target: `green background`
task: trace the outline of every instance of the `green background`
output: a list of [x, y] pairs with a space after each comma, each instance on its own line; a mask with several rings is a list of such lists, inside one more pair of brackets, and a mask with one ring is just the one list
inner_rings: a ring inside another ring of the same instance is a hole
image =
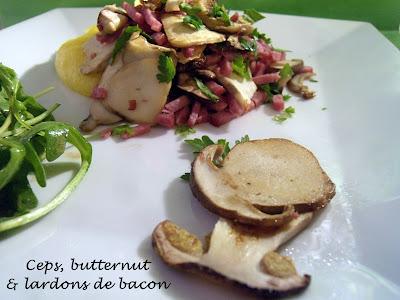
[[[340, 19], [354, 20], [370, 22], [376, 27], [400, 49], [400, 35], [399, 31], [400, 17], [400, 0], [223, 0], [222, 2], [231, 9], [235, 9], [254, 8], [260, 11], [275, 13], [318, 17]], [[0, 0], [0, 27], [7, 27], [28, 18], [58, 7], [95, 7], [115, 2], [111, 0], [39, 0], [34, 1], [14, 0]], [[123, 2], [121, 1], [115, 1], [117, 3]]]

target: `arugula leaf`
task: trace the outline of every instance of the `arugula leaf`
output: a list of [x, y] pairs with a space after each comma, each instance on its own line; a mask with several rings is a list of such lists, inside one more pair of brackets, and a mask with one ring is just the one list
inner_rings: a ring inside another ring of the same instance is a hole
[[225, 5], [220, 5], [216, 3], [215, 3], [212, 8], [210, 14], [211, 16], [221, 20], [222, 21], [223, 21], [226, 26], [227, 26], [231, 25], [231, 21], [228, 12], [224, 6]]
[[138, 25], [133, 25], [135, 26], [127, 26], [120, 36], [117, 40], [115, 44], [114, 48], [112, 52], [112, 57], [110, 63], [111, 64], [113, 64], [118, 53], [124, 48], [134, 32], [141, 32], [141, 30]]
[[201, 19], [198, 17], [194, 15], [188, 15], [183, 18], [183, 23], [195, 28], [197, 30], [201, 29], [203, 27], [203, 23]]
[[257, 50], [257, 44], [255, 40], [254, 39], [248, 40], [240, 36], [239, 41], [244, 50], [254, 52], [258, 51]]
[[289, 64], [285, 64], [282, 69], [281, 69], [279, 73], [280, 77], [280, 80], [284, 81], [290, 78], [294, 75], [294, 73], [292, 69]]
[[177, 134], [181, 136], [182, 138], [186, 138], [188, 135], [196, 133], [196, 130], [192, 128], [187, 125], [177, 125], [175, 129], [175, 134]]
[[232, 68], [235, 73], [244, 78], [248, 80], [251, 78], [251, 77], [247, 63], [246, 64], [242, 56], [236, 56], [233, 61], [232, 64]]
[[197, 86], [202, 93], [206, 96], [213, 102], [218, 102], [219, 98], [219, 97], [212, 92], [202, 81], [195, 77], [195, 79], [194, 77]]
[[283, 122], [292, 117], [292, 116], [295, 112], [295, 108], [291, 106], [288, 106], [283, 112], [279, 114], [274, 116], [273, 119], [275, 121], [279, 123], [283, 123]]
[[179, 177], [183, 180], [188, 181], [190, 180], [190, 173], [189, 172], [185, 172], [184, 174]]
[[250, 139], [248, 135], [247, 134], [239, 140], [237, 140], [235, 141], [235, 145], [246, 142], [250, 141]]
[[64, 128], [53, 128], [55, 129], [50, 129], [46, 131], [45, 135], [46, 143], [46, 159], [50, 162], [55, 160], [64, 153], [66, 145], [68, 130]]
[[169, 55], [163, 53], [159, 55], [158, 65], [158, 69], [160, 73], [157, 74], [157, 78], [160, 83], [164, 82], [166, 83], [171, 82], [174, 77], [176, 73], [176, 71], [174, 63], [172, 59]]
[[265, 16], [264, 16], [258, 12], [254, 9], [245, 9], [244, 12], [245, 16], [244, 16], [249, 22], [254, 23], [265, 18]]
[[197, 30], [201, 29], [204, 25], [202, 21], [197, 15], [197, 14], [203, 10], [199, 7], [195, 7], [187, 3], [183, 2], [179, 4], [179, 8], [188, 15], [183, 18], [183, 23], [188, 25], [192, 27]]
[[283, 99], [284, 101], [288, 101], [292, 96], [287, 94], [285, 95], [283, 95]]
[[258, 39], [258, 40], [262, 40], [267, 44], [271, 44], [271, 39], [268, 37], [267, 37], [265, 33], [261, 33], [256, 29], [258, 28], [255, 28], [252, 33], [252, 36]]

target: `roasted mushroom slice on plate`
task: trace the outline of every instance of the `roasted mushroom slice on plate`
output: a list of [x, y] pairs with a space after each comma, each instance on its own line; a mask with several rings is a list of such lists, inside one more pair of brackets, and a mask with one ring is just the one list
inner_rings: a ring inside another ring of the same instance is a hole
[[302, 276], [298, 274], [291, 259], [275, 252], [278, 248], [305, 228], [310, 222], [312, 218], [312, 213], [306, 213], [299, 216], [284, 226], [263, 231], [247, 226], [238, 225], [221, 218], [216, 224], [210, 236], [208, 244], [204, 247], [198, 238], [170, 221], [165, 221], [159, 224], [155, 229], [152, 236], [153, 246], [165, 263], [173, 267], [207, 276], [211, 279], [232, 284], [253, 293], [267, 297], [288, 295], [299, 292], [309, 285], [311, 277], [307, 275]]
[[128, 18], [124, 9], [120, 8], [115, 5], [106, 5], [99, 13], [97, 21], [97, 25], [100, 31], [106, 34], [111, 34], [116, 32], [124, 27], [128, 22]]
[[304, 211], [315, 210], [325, 206], [335, 194], [335, 186], [320, 166], [317, 160], [311, 152], [305, 148], [288, 140], [276, 139], [257, 140], [241, 143], [235, 146], [221, 163], [222, 146], [216, 145], [209, 146], [199, 153], [192, 165], [190, 184], [194, 196], [208, 209], [223, 217], [245, 224], [251, 224], [264, 227], [281, 225], [290, 221], [295, 215], [294, 208], [298, 211]]

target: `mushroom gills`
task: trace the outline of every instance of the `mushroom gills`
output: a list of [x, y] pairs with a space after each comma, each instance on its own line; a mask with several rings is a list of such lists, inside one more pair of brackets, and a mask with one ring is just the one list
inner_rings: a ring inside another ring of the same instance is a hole
[[[204, 248], [199, 246], [200, 240], [194, 236], [170, 221], [164, 221], [155, 228], [152, 238], [154, 247], [165, 263], [173, 267], [201, 274], [220, 281], [234, 284], [260, 295], [267, 296], [288, 294], [298, 292], [306, 288], [310, 282], [310, 276], [306, 275], [300, 277], [289, 259], [281, 256], [274, 251], [301, 231], [311, 222], [313, 213], [306, 213], [299, 216], [284, 226], [275, 229], [261, 230], [253, 227], [238, 225], [222, 218], [218, 220], [211, 234], [208, 247], [202, 254], [200, 250]], [[165, 230], [172, 227], [176, 231]], [[187, 246], [193, 244], [193, 249]], [[186, 248], [179, 246], [186, 244]]]

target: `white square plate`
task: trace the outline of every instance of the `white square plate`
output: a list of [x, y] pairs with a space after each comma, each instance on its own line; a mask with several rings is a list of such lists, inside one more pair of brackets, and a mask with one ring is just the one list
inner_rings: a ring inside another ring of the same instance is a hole
[[[298, 299], [400, 299], [400, 244], [398, 231], [400, 227], [400, 137], [400, 52], [370, 25], [365, 23], [267, 14], [268, 18], [257, 23], [257, 27], [271, 36], [275, 46], [293, 50], [288, 56], [302, 58], [316, 70], [318, 82], [310, 84], [317, 92], [317, 99], [308, 101], [292, 98], [289, 103], [297, 109], [294, 117], [280, 126], [271, 120], [272, 110], [264, 106], [220, 128], [201, 126], [193, 137], [206, 134], [213, 138], [226, 138], [232, 141], [246, 134], [253, 138], [281, 137], [288, 138], [309, 148], [316, 156], [337, 187], [337, 194], [330, 204], [310, 226], [282, 249], [283, 253], [292, 255], [299, 271], [312, 275], [312, 284]], [[192, 196], [188, 185], [177, 177], [188, 170], [192, 156], [188, 147], [170, 130], [156, 128], [149, 135], [122, 142], [111, 140], [93, 142], [94, 158], [88, 175], [69, 199], [55, 211], [37, 222], [18, 231], [0, 236], [0, 299], [246, 299], [242, 293], [167, 268], [151, 249], [150, 235], [157, 222], [168, 219], [201, 236], [212, 229], [216, 217], [204, 209]], [[59, 101], [62, 105], [55, 118], [77, 124], [87, 116], [89, 101], [68, 90], [58, 79], [53, 66], [55, 52], [64, 41], [80, 34], [96, 20], [98, 9], [58, 9], [0, 31], [0, 61], [18, 71], [27, 92], [33, 93], [53, 85], [57, 89], [40, 100], [46, 105]], [[99, 276], [116, 281], [122, 276], [129, 281], [171, 281], [169, 290], [121, 290], [116, 287], [108, 291], [52, 290], [24, 290], [25, 277], [35, 280], [53, 280], [55, 276], [63, 280], [96, 280]], [[150, 270], [125, 272], [109, 271], [70, 271], [70, 257], [84, 262], [99, 259], [111, 261], [151, 261]], [[59, 171], [73, 167], [74, 151], [64, 155], [69, 162], [52, 169], [50, 186], [46, 193], [36, 188], [39, 198], [48, 199], [71, 173], [59, 175]], [[26, 262], [31, 259], [63, 263], [64, 272], [27, 271]], [[20, 283], [16, 291], [7, 290], [6, 284], [13, 277]]]

